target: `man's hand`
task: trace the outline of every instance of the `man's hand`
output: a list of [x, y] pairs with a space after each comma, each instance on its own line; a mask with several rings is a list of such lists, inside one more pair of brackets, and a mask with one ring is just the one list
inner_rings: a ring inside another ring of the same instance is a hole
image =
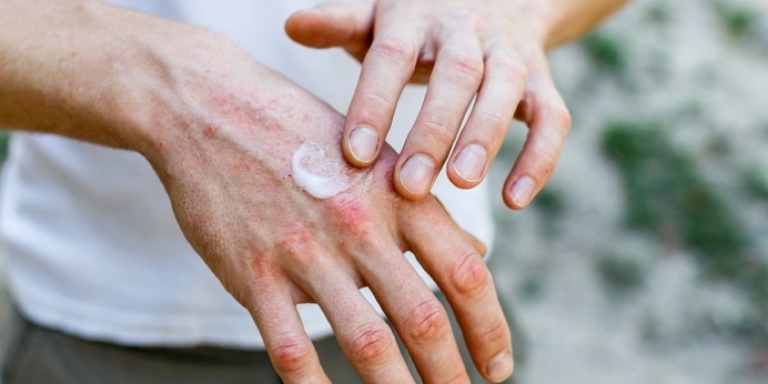
[[394, 184], [399, 193], [409, 199], [418, 199], [428, 194], [439, 171], [448, 160], [447, 172], [451, 181], [460, 188], [472, 188], [482, 181], [500, 148], [511, 120], [516, 117], [527, 124], [530, 131], [525, 145], [505, 183], [503, 197], [509, 208], [520, 209], [528, 205], [552, 174], [570, 125], [570, 115], [552, 80], [545, 55], [546, 48], [580, 35], [624, 0], [456, 0], [444, 1], [422, 0], [364, 0], [346, 4], [329, 4], [294, 14], [286, 24], [286, 31], [297, 42], [317, 48], [341, 46], [363, 63], [360, 79], [345, 122], [342, 149], [348, 162], [361, 167], [373, 164], [390, 127], [399, 96], [407, 82], [429, 82], [426, 98], [395, 167]]
[[[398, 197], [390, 183], [396, 156], [390, 148], [382, 148], [379, 163], [364, 171], [347, 166], [339, 149], [344, 118], [322, 102], [274, 72], [265, 68], [228, 42], [202, 30], [91, 1], [41, 0], [32, 6], [25, 0], [4, 0], [0, 10], [0, 124], [30, 131], [55, 133], [82, 140], [138, 151], [152, 164], [166, 188], [184, 234], [228, 291], [253, 314], [277, 370], [285, 382], [324, 382], [328, 381], [295, 308], [298, 303], [317, 302], [326, 314], [347, 357], [366, 382], [413, 382], [390, 329], [357, 290], [364, 285], [370, 287], [404, 342], [425, 382], [464, 382], [468, 381], [445, 310], [401, 253], [411, 249], [450, 300], [478, 369], [491, 381], [501, 381], [512, 372], [511, 339], [489, 272], [482, 260], [483, 246], [457, 227], [433, 196], [414, 203]], [[292, 154], [305, 142], [320, 150], [321, 159], [343, 175], [350, 188], [326, 200], [316, 199], [298, 186], [292, 170]]]
[[[314, 382], [326, 379], [294, 307], [296, 303], [318, 302], [330, 321], [343, 350], [365, 382], [407, 383], [413, 381], [388, 327], [357, 290], [364, 285], [370, 287], [409, 350], [423, 379], [430, 383], [468, 380], [444, 309], [401, 253], [410, 249], [450, 299], [479, 370], [491, 381], [504, 380], [512, 371], [510, 336], [488, 270], [482, 260], [483, 247], [457, 227], [432, 195], [418, 202], [406, 201], [391, 188], [391, 174], [397, 155], [387, 146], [375, 166], [364, 170], [354, 169], [344, 161], [338, 146], [344, 117], [285, 80], [261, 73], [257, 85], [219, 78], [215, 90], [181, 87], [178, 93], [192, 96], [195, 102], [183, 129], [158, 142], [168, 144], [159, 157], [149, 156], [167, 188], [177, 216], [187, 238], [237, 300], [250, 310], [260, 329], [275, 367], [286, 382]], [[325, 200], [318, 200], [297, 186], [291, 156], [305, 142], [318, 151], [312, 159], [338, 169], [351, 188]]]

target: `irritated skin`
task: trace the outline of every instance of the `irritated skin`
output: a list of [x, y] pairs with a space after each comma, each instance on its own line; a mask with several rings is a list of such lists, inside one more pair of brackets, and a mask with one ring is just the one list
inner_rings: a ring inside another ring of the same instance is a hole
[[[456, 226], [436, 199], [428, 193], [434, 174], [426, 167], [409, 174], [427, 176], [417, 193], [409, 192], [403, 170], [412, 156], [422, 164], [448, 165], [448, 175], [457, 186], [468, 189], [479, 183], [501, 144], [509, 120], [515, 115], [531, 127], [529, 138], [505, 185], [504, 199], [512, 209], [525, 206], [550, 175], [571, 120], [551, 79], [544, 54], [545, 50], [584, 32], [624, 0], [368, 0], [327, 6], [323, 12], [300, 12], [290, 19], [286, 29], [295, 40], [316, 47], [341, 46], [363, 62], [362, 74], [346, 119], [306, 91], [258, 63], [228, 41], [203, 30], [111, 6], [95, 0], [0, 0], [0, 124], [32, 132], [44, 132], [135, 151], [146, 157], [165, 186], [184, 235], [230, 293], [249, 310], [262, 333], [275, 368], [285, 382], [328, 382], [296, 311], [297, 302], [317, 302], [327, 316], [348, 359], [366, 382], [413, 382], [390, 329], [357, 291], [364, 284], [372, 289], [408, 349], [423, 380], [428, 383], [469, 381], [444, 309], [401, 254], [410, 249], [450, 300], [477, 369], [490, 381], [503, 381], [513, 371], [511, 337], [488, 271], [481, 259], [484, 247]], [[378, 161], [368, 168], [343, 170], [342, 174], [361, 181], [341, 189], [327, 170], [293, 169], [293, 155], [305, 143], [314, 142], [313, 151], [360, 166], [371, 165], [373, 159], [357, 159], [349, 146], [352, 129], [365, 125], [379, 133], [373, 149], [360, 152], [377, 155]], [[400, 156], [383, 143], [400, 91], [409, 80], [430, 82], [424, 106]], [[476, 95], [476, 104], [461, 135], [457, 137], [464, 113]], [[457, 153], [448, 155], [455, 139]], [[460, 150], [472, 147], [465, 157]]]
[[325, 200], [316, 199], [297, 186], [292, 176], [292, 155], [304, 142], [311, 142], [333, 157], [342, 158], [339, 146], [344, 117], [306, 91], [258, 63], [230, 43], [206, 31], [88, 0], [0, 0], [0, 125], [35, 132], [45, 132], [135, 151], [146, 157], [165, 186], [179, 224], [187, 239], [230, 293], [249, 310], [264, 337], [272, 362], [285, 383], [329, 382], [294, 307], [300, 302], [317, 302], [328, 317], [344, 352], [364, 381], [372, 383], [414, 383], [389, 327], [374, 311], [357, 289], [365, 284], [371, 288], [409, 350], [425, 382], [469, 381], [444, 309], [401, 253], [410, 248], [449, 298], [479, 370], [487, 373], [490, 366], [501, 367], [488, 377], [498, 381], [512, 372], [510, 335], [489, 272], [482, 261], [483, 246], [458, 228], [432, 195], [413, 203], [395, 194], [391, 181], [397, 154], [385, 145], [375, 166], [352, 172], [371, 183], [359, 183]]

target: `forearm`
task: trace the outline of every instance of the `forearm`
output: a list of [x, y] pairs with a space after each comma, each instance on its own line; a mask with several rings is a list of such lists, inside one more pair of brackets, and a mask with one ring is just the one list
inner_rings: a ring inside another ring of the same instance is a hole
[[550, 0], [539, 3], [545, 15], [544, 38], [544, 44], [547, 49], [551, 49], [580, 37], [596, 26], [601, 21], [625, 4], [628, 0]]
[[126, 67], [121, 52], [126, 52], [126, 47], [115, 34], [110, 33], [100, 3], [92, 1], [38, 1], [33, 4], [23, 1], [10, 0], [0, 3], [0, 22], [4, 26], [0, 34], [0, 125], [22, 130], [60, 134], [79, 139], [126, 148], [124, 134], [113, 121], [119, 117], [105, 114], [108, 109], [118, 114], [115, 84], [107, 80]]
[[201, 29], [161, 19], [91, 0], [2, 0], [0, 4], [0, 85], [0, 126], [34, 132], [51, 133], [100, 144], [139, 151], [146, 154], [161, 129], [182, 125], [176, 119], [185, 112], [174, 92], [186, 69], [194, 66], [196, 72], [204, 72], [204, 68], [214, 66], [214, 55], [196, 52], [212, 52], [228, 46], [224, 40]]

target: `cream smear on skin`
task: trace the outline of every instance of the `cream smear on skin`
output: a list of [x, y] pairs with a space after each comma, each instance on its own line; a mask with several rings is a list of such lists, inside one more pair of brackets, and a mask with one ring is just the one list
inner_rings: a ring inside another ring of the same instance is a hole
[[343, 192], [355, 185], [361, 178], [359, 171], [355, 172], [344, 162], [340, 155], [336, 156], [328, 153], [318, 144], [311, 142], [304, 142], [294, 153], [292, 159], [292, 168], [293, 178], [297, 185], [312, 196], [319, 199], [327, 199]]

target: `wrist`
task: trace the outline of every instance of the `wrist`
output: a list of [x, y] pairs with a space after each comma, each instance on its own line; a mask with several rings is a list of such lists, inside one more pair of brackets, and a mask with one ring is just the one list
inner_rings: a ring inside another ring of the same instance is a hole
[[541, 13], [544, 26], [543, 45], [547, 51], [580, 37], [593, 28], [600, 22], [627, 2], [627, 0], [550, 0], [540, 2]]

